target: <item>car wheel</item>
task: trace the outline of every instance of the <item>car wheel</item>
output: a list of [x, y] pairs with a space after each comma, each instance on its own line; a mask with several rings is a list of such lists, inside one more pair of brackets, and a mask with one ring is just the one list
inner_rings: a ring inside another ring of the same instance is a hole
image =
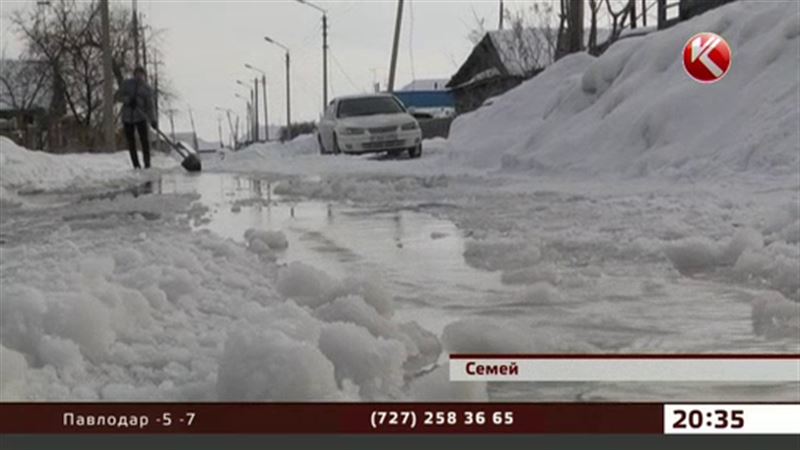
[[341, 150], [338, 143], [338, 138], [336, 134], [334, 132], [333, 137], [333, 146], [332, 153], [335, 154], [340, 154], [341, 152]]
[[321, 135], [318, 134], [318, 145], [320, 152], [320, 154], [324, 154], [323, 155], [328, 153], [324, 147], [324, 145], [321, 138]]
[[421, 156], [422, 150], [422, 144], [419, 144], [414, 147], [413, 147], [408, 150], [410, 159], [411, 158], [418, 158]]

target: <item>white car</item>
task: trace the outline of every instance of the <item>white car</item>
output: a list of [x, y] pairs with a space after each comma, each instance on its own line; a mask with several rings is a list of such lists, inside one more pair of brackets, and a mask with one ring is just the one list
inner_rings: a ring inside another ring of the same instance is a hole
[[390, 94], [370, 94], [340, 97], [331, 101], [320, 119], [317, 135], [321, 154], [359, 154], [379, 152], [388, 152], [394, 155], [407, 150], [411, 158], [421, 157], [422, 134], [417, 120], [411, 115], [397, 98]]

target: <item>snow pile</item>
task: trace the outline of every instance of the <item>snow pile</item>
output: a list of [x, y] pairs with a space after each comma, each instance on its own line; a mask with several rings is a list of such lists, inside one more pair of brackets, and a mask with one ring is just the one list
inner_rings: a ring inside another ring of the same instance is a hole
[[280, 231], [258, 230], [252, 228], [245, 231], [244, 238], [248, 244], [248, 248], [255, 253], [267, 255], [271, 255], [273, 251], [285, 250], [289, 246], [288, 241], [284, 233]]
[[[786, 296], [800, 302], [800, 246], [795, 242], [790, 242], [783, 239], [785, 227], [781, 227], [776, 231], [767, 234], [765, 238], [760, 231], [750, 228], [745, 228], [738, 231], [730, 238], [721, 242], [700, 236], [695, 236], [678, 240], [664, 246], [664, 253], [681, 274], [689, 276], [704, 272], [709, 272], [724, 268], [729, 269], [727, 275], [739, 282], [757, 282], [782, 293]], [[788, 227], [795, 226], [792, 222]]]
[[[286, 246], [283, 233], [248, 230], [249, 243], [246, 247], [206, 232], [190, 233], [166, 214], [149, 221], [131, 221], [124, 228], [102, 215], [67, 224], [29, 241], [3, 247], [0, 262], [0, 355], [2, 359], [1, 400], [100, 400], [289, 401], [400, 400], [417, 397], [409, 380], [424, 382], [439, 374], [423, 373], [438, 362], [442, 349], [438, 338], [415, 323], [395, 320], [392, 299], [376, 280], [346, 279], [340, 281], [313, 267], [298, 262], [282, 268], [262, 253]], [[485, 397], [485, 386], [462, 392], [434, 382], [425, 392], [454, 401]], [[65, 206], [61, 212], [80, 216], [106, 202]], [[144, 197], [118, 203], [128, 212], [157, 199]], [[126, 216], [126, 211], [117, 211], [115, 216]]]
[[[680, 178], [746, 172], [795, 175], [800, 161], [798, 122], [800, 118], [797, 56], [800, 49], [800, 13], [795, 2], [734, 2], [666, 30], [617, 42], [598, 59], [581, 53], [563, 58], [536, 77], [469, 114], [457, 118], [451, 129], [450, 142], [454, 149], [454, 157], [472, 166], [551, 173], [574, 171], [580, 173], [612, 173], [635, 177], [653, 173]], [[733, 50], [733, 66], [724, 79], [712, 85], [697, 84], [684, 73], [681, 60], [682, 47], [693, 34], [703, 31], [715, 32], [727, 39]]]
[[[132, 170], [129, 156], [127, 151], [113, 153], [81, 154], [69, 154], [59, 155], [29, 150], [19, 146], [6, 137], [0, 137], [0, 189], [3, 197], [8, 197], [14, 192], [21, 190], [25, 191], [58, 190], [106, 184], [113, 182], [138, 179], [140, 174]], [[155, 153], [152, 160], [153, 167], [163, 169], [175, 167], [179, 164], [174, 159]]]

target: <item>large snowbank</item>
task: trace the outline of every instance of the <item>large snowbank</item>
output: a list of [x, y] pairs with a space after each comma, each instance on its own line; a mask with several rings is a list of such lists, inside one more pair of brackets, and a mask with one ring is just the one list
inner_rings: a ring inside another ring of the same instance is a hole
[[[0, 137], [0, 198], [10, 198], [16, 191], [42, 191], [63, 190], [73, 188], [82, 188], [113, 183], [124, 182], [138, 179], [142, 175], [132, 169], [129, 156], [127, 151], [112, 153], [53, 154], [29, 150], [19, 146], [6, 137]], [[153, 168], [164, 169], [176, 167], [178, 163], [174, 159], [155, 152], [152, 159]]]
[[[597, 59], [583, 53], [565, 57], [534, 78], [471, 113], [457, 118], [451, 129], [450, 142], [459, 161], [477, 167], [532, 171], [544, 174], [572, 171], [583, 173], [612, 173], [643, 177], [651, 173], [688, 178], [752, 171], [776, 174], [796, 174], [800, 156], [798, 61], [800, 46], [800, 13], [794, 1], [776, 2], [739, 1], [714, 10], [664, 31], [619, 41]], [[719, 33], [733, 47], [733, 67], [723, 80], [712, 85], [697, 84], [684, 73], [681, 60], [682, 47], [693, 34], [703, 31]]]

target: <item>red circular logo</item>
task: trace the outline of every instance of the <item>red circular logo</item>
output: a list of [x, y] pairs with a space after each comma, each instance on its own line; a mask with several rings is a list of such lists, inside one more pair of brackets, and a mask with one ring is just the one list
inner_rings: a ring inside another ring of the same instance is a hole
[[703, 83], [713, 83], [722, 79], [730, 69], [731, 63], [731, 48], [723, 38], [716, 34], [708, 32], [696, 34], [686, 42], [683, 52], [683, 65], [686, 73], [696, 81]]

